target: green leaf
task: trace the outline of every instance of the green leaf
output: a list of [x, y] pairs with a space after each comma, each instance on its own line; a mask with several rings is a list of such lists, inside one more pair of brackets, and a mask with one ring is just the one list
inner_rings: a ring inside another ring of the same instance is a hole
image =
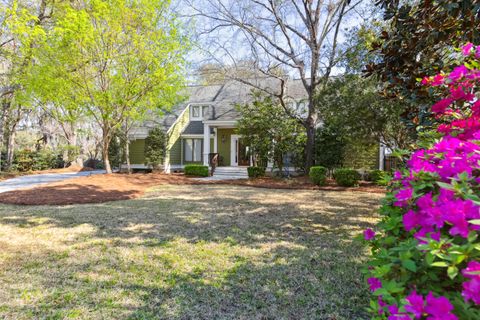
[[441, 188], [449, 190], [455, 191], [455, 187], [452, 185], [447, 183], [441, 182], [437, 182], [437, 183]]
[[449, 278], [453, 280], [458, 274], [458, 268], [454, 266], [449, 266], [447, 270], [447, 275], [448, 273]]
[[449, 266], [446, 262], [442, 261], [439, 261], [432, 263], [432, 266], [437, 267], [447, 267]]
[[411, 272], [415, 272], [417, 271], [417, 267], [414, 261], [409, 259], [407, 260], [403, 260], [402, 262], [402, 266], [408, 270], [413, 271]]
[[469, 223], [475, 225], [480, 225], [480, 219], [476, 219], [472, 220], [469, 220]]

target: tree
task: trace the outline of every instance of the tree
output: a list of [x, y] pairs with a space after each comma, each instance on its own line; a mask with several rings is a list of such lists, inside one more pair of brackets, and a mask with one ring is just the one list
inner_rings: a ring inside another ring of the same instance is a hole
[[[307, 136], [305, 155], [307, 171], [314, 163], [315, 133], [319, 118], [318, 110], [315, 106], [315, 93], [327, 84], [333, 70], [338, 63], [340, 54], [338, 44], [343, 32], [342, 24], [361, 2], [348, 0], [329, 1], [317, 0], [288, 0], [284, 1], [268, 0], [216, 0], [188, 1], [193, 11], [192, 17], [203, 18], [199, 34], [204, 36], [202, 40], [216, 61], [225, 66], [225, 59], [235, 66], [237, 61], [244, 61], [246, 56], [254, 60], [256, 70], [264, 77], [276, 79], [276, 85], [268, 87], [261, 86], [253, 79], [234, 78], [275, 97], [279, 102], [285, 114], [303, 126]], [[307, 95], [307, 112], [295, 110], [289, 102], [288, 81], [293, 75], [300, 78]], [[279, 74], [278, 69], [287, 72]]]
[[250, 152], [256, 166], [265, 166], [268, 161], [272, 161], [281, 174], [284, 166], [285, 156], [301, 154], [304, 148], [305, 142], [305, 134], [300, 125], [297, 121], [287, 116], [279, 102], [276, 98], [257, 91], [252, 92], [253, 102], [245, 105], [238, 105], [237, 110], [241, 113], [241, 118], [238, 122], [238, 131], [242, 136], [246, 145], [250, 147]]
[[25, 84], [31, 75], [30, 71], [37, 42], [42, 38], [44, 26], [51, 17], [51, 1], [45, 0], [32, 1], [4, 0], [0, 9], [0, 99], [2, 107], [0, 115], [0, 159], [5, 137], [7, 138], [6, 148], [7, 154], [6, 169], [12, 165], [14, 153], [16, 131], [19, 123], [24, 117], [24, 113], [30, 109], [30, 97], [24, 92]]
[[334, 125], [325, 124], [320, 128], [318, 129], [316, 142], [317, 144], [315, 151], [316, 151], [316, 163], [330, 170], [342, 167], [344, 163], [344, 159], [345, 151], [347, 143], [346, 139], [342, 130], [333, 126]]
[[123, 0], [84, 0], [76, 2], [58, 3], [54, 29], [48, 30], [46, 38], [37, 57], [39, 67], [36, 74], [43, 73], [46, 84], [40, 89], [39, 96], [45, 96], [45, 92], [57, 92], [62, 100], [79, 108], [96, 123], [102, 132], [102, 154], [107, 172], [111, 172], [108, 149], [115, 130], [123, 125], [128, 118], [135, 118], [160, 108], [167, 108], [175, 104], [180, 97], [178, 93], [184, 82], [184, 54], [187, 48], [186, 38], [181, 34], [178, 24], [169, 7], [169, 1], [165, 0], [150, 1], [146, 0], [127, 1]]
[[442, 1], [420, 0], [415, 1], [399, 0], [381, 0], [377, 2], [384, 10], [384, 17], [385, 25], [379, 34], [379, 38], [374, 47], [379, 60], [370, 62], [366, 67], [366, 75], [377, 75], [384, 84], [383, 92], [386, 97], [399, 98], [407, 100], [409, 105], [403, 116], [416, 126], [428, 123], [430, 114], [427, 106], [431, 103], [428, 90], [420, 85], [418, 79], [441, 70], [448, 70], [456, 63], [452, 54], [455, 48], [467, 42], [480, 43], [480, 7], [476, 0], [458, 0]]
[[166, 153], [166, 148], [167, 136], [164, 131], [162, 127], [154, 127], [149, 133], [145, 141], [145, 164], [150, 165], [155, 169], [159, 168], [164, 162], [165, 157]]
[[392, 149], [400, 148], [403, 149], [408, 147], [412, 142], [407, 126], [401, 119], [401, 114], [405, 108], [403, 103], [399, 100], [387, 99], [378, 94], [380, 84], [374, 79], [366, 79], [356, 75], [346, 75], [331, 81], [322, 92], [317, 95], [318, 109], [325, 123], [341, 130], [346, 137], [353, 140], [381, 143]]

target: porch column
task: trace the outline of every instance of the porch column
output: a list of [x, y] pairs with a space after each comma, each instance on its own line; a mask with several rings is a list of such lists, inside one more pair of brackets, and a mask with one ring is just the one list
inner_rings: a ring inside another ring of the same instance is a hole
[[385, 168], [385, 148], [383, 144], [381, 143], [380, 142], [379, 151], [379, 170], [384, 170]]
[[204, 152], [203, 157], [203, 161], [204, 165], [209, 166], [209, 162], [210, 146], [210, 127], [208, 124], [204, 124], [204, 149], [203, 147]]
[[214, 153], [218, 153], [218, 128], [214, 128]]

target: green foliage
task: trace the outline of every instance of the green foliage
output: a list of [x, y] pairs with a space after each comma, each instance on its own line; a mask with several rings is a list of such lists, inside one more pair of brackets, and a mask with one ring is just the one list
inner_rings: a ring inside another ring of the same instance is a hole
[[342, 169], [337, 169], [334, 174], [334, 178], [338, 185], [344, 187], [353, 187], [357, 185], [361, 177], [357, 170], [345, 168], [340, 168]]
[[[467, 260], [478, 261], [480, 257], [480, 245], [478, 241], [478, 235], [473, 231], [467, 239], [457, 239], [460, 237], [442, 237], [440, 242], [425, 236], [426, 242], [421, 244], [413, 236], [413, 231], [406, 231], [402, 221], [405, 209], [392, 205], [397, 201], [391, 187], [380, 210], [382, 221], [375, 227], [383, 233], [370, 242], [373, 256], [364, 272], [370, 276], [382, 279], [383, 287], [373, 293], [376, 297], [372, 300], [370, 311], [374, 314], [378, 313], [377, 296], [382, 296], [382, 300], [388, 304], [402, 304], [405, 296], [414, 288], [424, 295], [431, 291], [446, 296], [455, 307], [455, 314], [461, 319], [478, 319], [480, 315], [480, 309], [468, 307], [461, 295], [463, 278], [460, 271], [465, 268]], [[435, 177], [427, 173], [422, 173], [409, 182], [417, 198], [431, 191], [436, 192], [439, 188]], [[468, 182], [464, 181], [464, 186], [456, 185], [455, 190], [461, 198], [477, 197], [469, 193]]]
[[189, 164], [191, 165], [185, 165], [184, 170], [185, 175], [191, 176], [208, 177], [209, 175], [209, 170], [208, 166], [193, 164]]
[[315, 184], [321, 186], [325, 185], [326, 181], [326, 178], [327, 168], [320, 166], [315, 166], [310, 168], [309, 176], [311, 181]]
[[156, 168], [160, 166], [164, 163], [166, 152], [166, 148], [167, 136], [164, 131], [161, 127], [156, 127], [150, 131], [145, 141], [145, 145], [144, 149], [145, 155], [145, 164], [150, 165]]
[[248, 175], [250, 178], [255, 178], [265, 176], [265, 168], [263, 167], [259, 167], [253, 166], [255, 167], [247, 167]]
[[124, 144], [123, 136], [120, 132], [120, 130], [116, 130], [112, 137], [110, 141], [108, 150], [110, 163], [113, 168], [119, 168], [122, 163], [124, 163], [124, 152], [123, 148]]
[[333, 134], [342, 137], [341, 141], [354, 142], [360, 141], [366, 145], [377, 144], [382, 140], [389, 148], [405, 148], [412, 143], [412, 137], [407, 127], [401, 120], [401, 115], [407, 106], [399, 100], [386, 99], [378, 94], [379, 84], [375, 79], [366, 79], [357, 75], [346, 75], [346, 76], [334, 79], [321, 91], [316, 95], [316, 104], [324, 122]]
[[103, 155], [107, 171], [111, 168], [107, 160], [109, 144], [116, 130], [128, 121], [140, 121], [149, 115], [165, 111], [181, 99], [180, 90], [184, 84], [184, 55], [188, 47], [188, 40], [182, 35], [181, 27], [172, 11], [168, 0], [136, 0], [132, 1], [116, 0], [106, 1], [95, 0], [75, 2], [60, 2], [56, 5], [53, 27], [48, 28], [43, 42], [39, 43], [35, 58], [37, 62], [31, 72], [32, 76], [28, 88], [43, 101], [63, 105], [90, 117], [94, 120], [102, 131], [103, 145]]
[[80, 154], [80, 147], [67, 144], [68, 145], [62, 145], [57, 148], [58, 153], [66, 156], [67, 157], [63, 159], [65, 161], [67, 166], [69, 165], [77, 159]]
[[62, 164], [61, 160], [61, 156], [52, 151], [46, 149], [38, 151], [34, 151], [27, 149], [18, 150], [15, 154], [14, 161], [13, 165], [14, 169], [20, 172], [26, 172], [44, 170], [48, 169], [59, 168]]
[[378, 39], [373, 47], [376, 51], [378, 58], [370, 62], [366, 67], [367, 75], [372, 74], [379, 78], [385, 86], [384, 93], [386, 97], [399, 97], [409, 102], [408, 109], [404, 111], [408, 124], [414, 128], [418, 126], [430, 126], [431, 120], [428, 106], [431, 98], [428, 90], [417, 81], [427, 75], [434, 74], [442, 69], [446, 71], [456, 63], [452, 55], [453, 50], [467, 42], [480, 43], [480, 8], [478, 1], [466, 0], [432, 1], [428, 0], [412, 1], [398, 1], [382, 0], [377, 2], [384, 8], [384, 27], [378, 34]]
[[327, 123], [318, 129], [317, 128], [316, 140], [315, 157], [316, 163], [329, 169], [337, 168], [342, 166], [344, 161], [345, 150], [347, 145], [347, 140], [344, 135], [341, 129], [337, 128]]
[[385, 181], [388, 175], [389, 175], [386, 171], [380, 170], [375, 170], [368, 172], [368, 181], [374, 182], [376, 184], [381, 185], [385, 185]]
[[254, 100], [251, 104], [236, 107], [242, 117], [238, 122], [238, 131], [242, 136], [246, 144], [250, 146], [255, 166], [259, 163], [264, 163], [269, 160], [273, 162], [275, 167], [282, 171], [286, 155], [291, 154], [296, 155], [297, 158], [292, 160], [297, 164], [304, 163], [304, 159], [300, 156], [304, 154], [306, 139], [305, 129], [295, 120], [285, 114], [285, 110], [273, 97], [264, 95], [258, 92], [252, 92]]

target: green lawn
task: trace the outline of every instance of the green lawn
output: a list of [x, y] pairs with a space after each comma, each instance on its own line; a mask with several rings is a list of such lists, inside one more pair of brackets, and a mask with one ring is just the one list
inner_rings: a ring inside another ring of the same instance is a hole
[[19, 207], [0, 205], [0, 319], [7, 319], [255, 319], [367, 319], [364, 309], [368, 302], [368, 295], [359, 270], [367, 254], [352, 238], [376, 221], [375, 210], [380, 196], [363, 193], [275, 190], [241, 187], [212, 185], [208, 186], [163, 186], [150, 192], [142, 199], [97, 205], [81, 205], [61, 207]]

